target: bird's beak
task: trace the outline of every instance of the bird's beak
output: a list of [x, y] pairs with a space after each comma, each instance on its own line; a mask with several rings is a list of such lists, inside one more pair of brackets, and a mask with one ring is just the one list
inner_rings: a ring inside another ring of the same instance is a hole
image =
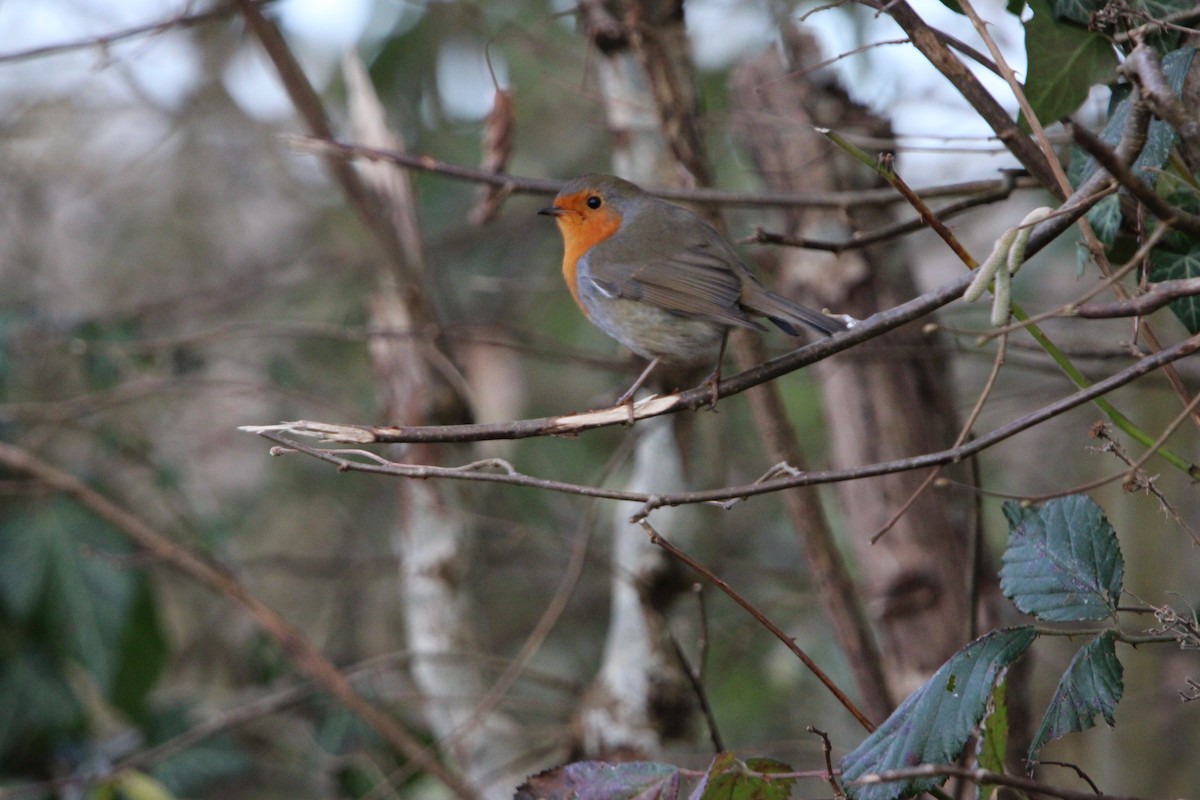
[[551, 206], [538, 209], [536, 213], [540, 215], [545, 215], [557, 217], [562, 216], [570, 212], [566, 209], [555, 206]]

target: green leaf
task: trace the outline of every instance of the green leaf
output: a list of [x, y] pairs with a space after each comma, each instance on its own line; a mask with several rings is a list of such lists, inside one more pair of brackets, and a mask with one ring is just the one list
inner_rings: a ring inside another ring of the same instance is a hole
[[[225, 782], [250, 770], [253, 764], [246, 752], [238, 747], [229, 733], [221, 733], [209, 738], [194, 742], [184, 749], [170, 754], [150, 768], [150, 774], [176, 796], [198, 796], [204, 794], [215, 782]], [[142, 730], [146, 733], [148, 744], [155, 745], [164, 743], [192, 729], [195, 723], [181, 706], [157, 710], [144, 724]]]
[[145, 574], [135, 574], [134, 596], [116, 652], [116, 657], [109, 697], [114, 705], [132, 719], [139, 722], [145, 719], [148, 712], [146, 701], [148, 694], [155, 686], [168, 660], [169, 648], [163, 634], [151, 585]]
[[[1150, 256], [1151, 267], [1149, 278], [1151, 282], [1200, 277], [1200, 242], [1194, 242], [1186, 252], [1175, 252], [1161, 248], [1154, 250]], [[1193, 296], [1175, 299], [1168, 306], [1192, 335], [1200, 332], [1200, 297]]]
[[950, 658], [933, 676], [897, 708], [881, 726], [853, 751], [841, 759], [842, 776], [848, 794], [855, 800], [891, 800], [912, 795], [944, 782], [944, 778], [935, 777], [872, 785], [852, 785], [865, 775], [923, 764], [940, 764], [952, 762], [959, 756], [973, 730], [983, 717], [996, 683], [1036, 637], [1032, 626], [992, 631], [969, 644]]
[[772, 779], [747, 773], [787, 773], [793, 771], [788, 765], [772, 759], [756, 758], [740, 761], [730, 753], [721, 753], [714, 758], [701, 783], [691, 796], [706, 800], [786, 800], [790, 795], [793, 778]]
[[1087, 213], [1087, 217], [1100, 241], [1107, 247], [1111, 247], [1116, 240], [1122, 219], [1119, 194], [1112, 194], [1097, 202]]
[[1098, 620], [1111, 616], [1115, 611], [1122, 584], [1124, 564], [1118, 541], [1101, 508], [1086, 496], [1073, 495], [1051, 501], [1038, 508], [1026, 507], [1011, 501], [1004, 504], [1004, 513], [1009, 522], [1010, 537], [1000, 574], [1002, 591], [1025, 613], [1050, 621]]
[[[1108, 82], [1113, 78], [1118, 62], [1113, 46], [1102, 36], [1070, 22], [1055, 19], [1048, 0], [1029, 0], [1035, 15], [1025, 25], [1025, 42], [1028, 66], [1025, 93], [1033, 111], [1042, 122], [1047, 125], [1074, 112], [1084, 101], [1093, 85]], [[1030, 130], [1023, 114], [1019, 122], [1024, 130]]]
[[73, 659], [92, 676], [100, 690], [123, 710], [136, 717], [142, 699], [158, 676], [165, 650], [145, 575], [118, 562], [133, 551], [127, 541], [104, 523], [63, 498], [48, 502], [30, 504], [5, 517], [0, 525], [0, 600], [24, 631], [43, 639], [56, 659]]
[[[1153, 117], [1148, 127], [1146, 144], [1133, 166], [1133, 172], [1152, 186], [1157, 185], [1158, 171], [1166, 162], [1179, 136], [1171, 125]], [[1100, 134], [1100, 139], [1110, 147], [1116, 147], [1120, 140], [1127, 121], [1130, 109], [1130, 97], [1126, 84], [1114, 88], [1114, 104], [1108, 120]], [[1168, 84], [1176, 94], [1180, 94], [1196, 49], [1188, 47], [1174, 51], [1163, 58], [1162, 63]], [[1076, 187], [1096, 171], [1098, 163], [1077, 147], [1073, 147], [1068, 178]]]
[[1084, 25], [1089, 25], [1092, 15], [1102, 9], [1106, 3], [1106, 0], [1051, 0], [1050, 6], [1056, 18], [1068, 20]]
[[57, 740], [82, 724], [82, 709], [61, 671], [55, 668], [54, 661], [39, 651], [30, 649], [23, 652], [0, 659], [0, 736], [0, 762], [14, 762], [19, 760], [11, 756], [14, 751], [36, 746], [35, 740]]
[[517, 789], [513, 800], [554, 800], [570, 798], [574, 800], [622, 800], [627, 799], [650, 800], [654, 798], [674, 798], [678, 796], [680, 779], [678, 768], [667, 764], [648, 762], [611, 763], [595, 761], [584, 761], [549, 769], [531, 777]]
[[1114, 710], [1123, 693], [1123, 668], [1115, 653], [1114, 640], [1112, 631], [1105, 631], [1077, 652], [1060, 681], [1029, 750], [1028, 759], [1033, 762], [1041, 748], [1047, 743], [1068, 733], [1082, 731], [1095, 725], [1094, 717], [1101, 714], [1109, 726], [1115, 725]]
[[[977, 761], [979, 767], [997, 773], [1004, 773], [1009, 728], [1007, 712], [1006, 697], [1007, 679], [998, 682], [993, 692], [989, 705], [991, 710], [986, 717], [979, 743]], [[977, 789], [977, 800], [985, 800], [993, 795], [996, 789], [995, 785], [980, 785]]]

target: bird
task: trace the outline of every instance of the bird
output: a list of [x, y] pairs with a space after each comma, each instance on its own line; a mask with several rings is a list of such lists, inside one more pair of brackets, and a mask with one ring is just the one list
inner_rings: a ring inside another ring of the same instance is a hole
[[790, 335], [799, 335], [802, 326], [830, 336], [848, 327], [843, 321], [801, 305], [766, 288], [739, 257], [731, 244], [711, 225], [690, 210], [650, 194], [632, 182], [607, 174], [584, 174], [564, 184], [551, 205], [536, 212], [554, 218], [564, 243], [562, 273], [573, 299], [592, 323], [650, 363], [615, 405], [627, 404], [658, 365], [693, 368], [711, 364], [715, 367], [705, 382], [712, 392], [711, 405], [716, 406], [720, 367], [728, 334], [731, 328], [766, 330], [754, 317], [764, 317]]

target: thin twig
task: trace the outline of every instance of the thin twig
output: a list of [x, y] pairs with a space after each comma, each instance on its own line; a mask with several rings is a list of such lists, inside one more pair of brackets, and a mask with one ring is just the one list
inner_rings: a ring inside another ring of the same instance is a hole
[[997, 773], [977, 768], [969, 768], [951, 764], [939, 765], [930, 764], [916, 767], [893, 770], [864, 776], [852, 783], [857, 786], [867, 786], [932, 777], [955, 777], [981, 785], [1007, 786], [1035, 794], [1046, 795], [1064, 800], [1141, 800], [1132, 796], [1122, 796], [1090, 793], [1057, 787], [1028, 778]]
[[[928, 225], [928, 221], [919, 215], [917, 218], [889, 224], [872, 230], [853, 234], [845, 241], [821, 240], [767, 231], [757, 226], [752, 235], [738, 240], [743, 244], [775, 244], [836, 253], [840, 253], [861, 248], [923, 229]], [[950, 203], [932, 212], [934, 218], [946, 220], [974, 208], [1007, 199], [1016, 187], [1016, 178], [1012, 171], [1005, 171], [1006, 180], [993, 190]]]
[[[994, 388], [1000, 372], [1005, 363], [1007, 348], [1007, 337], [1002, 337], [988, 377], [968, 417], [960, 427], [960, 431], [954, 442], [953, 447], [960, 446], [967, 438], [982, 412], [983, 407]], [[939, 466], [934, 469], [885, 524], [869, 539], [873, 545], [888, 532], [937, 478], [941, 474], [943, 467]]]
[[845, 709], [869, 732], [874, 731], [875, 726], [857, 707], [853, 702], [813, 660], [796, 643], [794, 638], [789, 636], [748, 600], [704, 565], [661, 536], [644, 518], [640, 523], [650, 537], [651, 543], [659, 546], [674, 558], [687, 566], [722, 591], [792, 651], [810, 671], [834, 696]]
[[[106, 34], [34, 47], [23, 50], [0, 54], [0, 64], [36, 59], [84, 49], [96, 49], [105, 50], [113, 44], [133, 38], [156, 35], [172, 29], [192, 27], [232, 16], [235, 10], [230, 6], [224, 5], [200, 12], [189, 13], [185, 11], [160, 21], [139, 25]], [[263, 8], [276, 0], [251, 0]]]
[[[290, 136], [285, 139], [295, 149], [323, 155], [384, 161], [453, 179], [502, 187], [515, 194], [553, 195], [564, 185], [565, 181], [531, 178], [505, 173], [490, 172], [479, 168], [440, 160], [427, 155], [418, 155], [310, 136]], [[703, 188], [688, 189], [644, 186], [646, 190], [662, 198], [701, 204], [747, 207], [805, 207], [843, 209], [859, 206], [896, 204], [902, 200], [888, 189], [872, 189], [818, 192], [745, 192]], [[921, 197], [929, 199], [960, 196], [994, 192], [1006, 185], [1006, 179], [961, 182], [922, 188], [916, 191]], [[1017, 181], [1020, 188], [1028, 188], [1027, 181]]]
[[826, 767], [825, 777], [830, 785], [836, 800], [844, 800], [846, 794], [837, 779], [838, 772], [833, 767], [831, 758], [832, 748], [827, 732], [821, 730], [810, 724], [805, 727], [807, 731], [818, 736], [822, 742], [822, 751]]
[[1070, 126], [1072, 137], [1077, 144], [1096, 160], [1099, 165], [1112, 176], [1164, 224], [1195, 237], [1200, 237], [1200, 215], [1192, 214], [1170, 204], [1142, 179], [1105, 143], [1085, 126], [1072, 122]]

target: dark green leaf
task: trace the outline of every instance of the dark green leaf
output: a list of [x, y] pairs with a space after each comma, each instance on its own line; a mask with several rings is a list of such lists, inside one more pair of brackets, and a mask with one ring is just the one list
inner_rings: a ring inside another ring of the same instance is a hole
[[[1186, 252], [1175, 252], [1161, 248], [1151, 252], [1151, 269], [1149, 277], [1152, 282], [1200, 277], [1200, 242], [1194, 242]], [[1192, 335], [1200, 331], [1200, 297], [1192, 296], [1175, 299], [1169, 305], [1172, 311]]]
[[94, 678], [106, 694], [111, 690], [120, 648], [133, 598], [134, 578], [128, 570], [117, 568], [112, 559], [128, 554], [128, 549], [96, 520], [72, 506], [65, 506], [57, 514], [56, 527], [45, 544], [52, 549], [53, 588], [50, 596], [54, 618], [59, 620], [70, 653]]
[[691, 795], [702, 800], [785, 800], [789, 797], [794, 778], [770, 779], [746, 773], [785, 773], [793, 771], [788, 765], [772, 759], [756, 758], [740, 761], [730, 753], [721, 753], [714, 758], [701, 783]]
[[[1045, 126], [1073, 113], [1084, 101], [1093, 85], [1108, 82], [1113, 78], [1118, 61], [1112, 45], [1102, 36], [1073, 23], [1054, 19], [1048, 0], [1029, 0], [1035, 15], [1025, 25], [1025, 41], [1028, 66], [1025, 93], [1034, 112]], [[1028, 130], [1028, 120], [1020, 119], [1023, 129]]]
[[1028, 757], [1031, 762], [1035, 760], [1038, 752], [1045, 744], [1068, 733], [1081, 731], [1094, 726], [1096, 714], [1102, 715], [1109, 726], [1114, 725], [1114, 710], [1123, 693], [1123, 668], [1115, 653], [1114, 640], [1111, 632], [1106, 631], [1078, 651], [1062, 677], [1030, 747]]
[[[117, 562], [131, 551], [127, 542], [103, 523], [64, 499], [30, 506], [6, 517], [0, 532], [0, 598], [27, 630], [53, 632], [54, 656], [73, 659], [89, 672], [106, 696], [111, 696], [123, 658], [139, 658], [139, 653], [125, 653], [126, 646], [139, 649], [147, 642], [138, 640], [132, 617], [136, 590], [145, 577]], [[122, 687], [124, 700], [131, 699], [129, 684]]]
[[[183, 750], [173, 753], [150, 769], [150, 774], [177, 796], [198, 796], [215, 782], [229, 779], [249, 770], [253, 764], [244, 751], [238, 748], [227, 734], [221, 734], [195, 743]], [[160, 729], [152, 739], [153, 743], [161, 743], [188, 730], [191, 726], [186, 716], [177, 710], [169, 710], [149, 725]]]
[[1051, 501], [1038, 508], [1025, 507], [1015, 502], [1005, 503], [1004, 512], [1009, 522], [1010, 537], [1000, 574], [1002, 591], [1024, 612], [1049, 621], [1103, 620], [1114, 613], [1122, 585], [1123, 561], [1118, 541], [1102, 510], [1085, 495], [1072, 495]]
[[[993, 692], [990, 702], [990, 710], [985, 720], [979, 743], [977, 762], [979, 767], [996, 773], [1004, 773], [1009, 727], [1007, 714], [1006, 695], [1007, 679], [998, 682]], [[994, 794], [996, 787], [991, 785], [979, 785], [977, 792], [978, 800], [985, 800]]]
[[1070, 20], [1085, 26], [1090, 23], [1092, 15], [1104, 7], [1106, 0], [1051, 0], [1050, 6], [1055, 17], [1061, 19]]
[[621, 800], [626, 798], [639, 800], [670, 799], [678, 796], [680, 779], [678, 769], [672, 765], [649, 762], [610, 763], [595, 761], [573, 763], [550, 769], [532, 776], [516, 790], [514, 800]]
[[21, 621], [28, 621], [42, 597], [49, 570], [50, 552], [45, 545], [47, 533], [41, 528], [46, 520], [41, 515], [19, 513], [5, 516], [0, 527], [0, 603], [8, 612]]
[[[1146, 144], [1133, 166], [1134, 173], [1154, 187], [1157, 183], [1158, 170], [1165, 164], [1179, 136], [1172, 126], [1154, 117], [1148, 127]], [[1110, 147], [1117, 147], [1127, 122], [1130, 108], [1130, 99], [1127, 87], [1122, 85], [1114, 89], [1114, 99], [1120, 98], [1113, 108], [1106, 124], [1100, 135], [1101, 140]], [[1195, 52], [1195, 48], [1182, 48], [1164, 57], [1162, 63], [1168, 83], [1177, 94], [1181, 93], [1184, 81]], [[1072, 151], [1069, 178], [1076, 187], [1097, 170], [1097, 162], [1075, 146]]]
[[951, 763], [959, 756], [973, 730], [983, 717], [996, 683], [1036, 637], [1032, 626], [993, 631], [969, 644], [953, 656], [856, 749], [841, 760], [842, 775], [847, 791], [854, 800], [891, 800], [912, 795], [942, 783], [945, 778], [930, 778], [875, 785], [852, 785], [855, 780], [870, 774], [924, 764]]
[[82, 709], [61, 671], [56, 669], [52, 660], [40, 652], [29, 650], [0, 660], [0, 740], [0, 761], [13, 760], [6, 757], [15, 749], [28, 748], [35, 739], [59, 739], [81, 724]]
[[126, 619], [124, 632], [117, 649], [113, 679], [109, 695], [111, 702], [133, 720], [140, 721], [147, 715], [146, 698], [156, 683], [167, 661], [169, 650], [160, 625], [151, 584], [144, 575], [135, 575], [134, 599]]
[[1120, 228], [1122, 217], [1120, 205], [1120, 197], [1113, 193], [1098, 202], [1087, 212], [1087, 217], [1100, 241], [1109, 248], [1113, 245]]

